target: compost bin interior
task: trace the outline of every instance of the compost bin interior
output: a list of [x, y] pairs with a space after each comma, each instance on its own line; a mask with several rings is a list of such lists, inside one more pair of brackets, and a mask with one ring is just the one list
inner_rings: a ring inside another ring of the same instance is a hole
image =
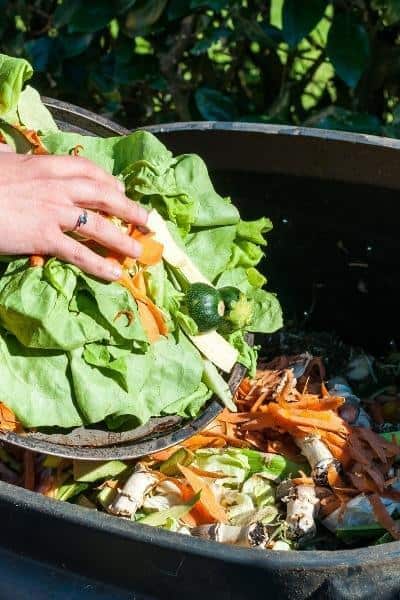
[[[199, 124], [180, 124], [151, 128], [174, 153], [197, 152], [207, 161], [217, 191], [231, 197], [246, 220], [268, 215], [275, 224], [262, 268], [268, 277], [270, 289], [277, 292], [284, 308], [286, 318], [310, 329], [335, 332], [346, 342], [363, 346], [372, 352], [383, 352], [399, 334], [398, 306], [400, 247], [398, 232], [400, 172], [396, 168], [400, 155], [400, 144], [327, 132], [300, 131], [289, 128]], [[400, 543], [393, 543], [374, 548], [328, 552], [266, 552], [234, 548], [142, 526], [72, 505], [55, 501], [0, 483], [0, 515], [3, 525], [3, 542], [8, 548], [132, 590], [144, 590], [162, 598], [255, 598], [267, 590], [281, 598], [397, 598], [400, 587]], [[77, 119], [75, 110], [74, 127], [93, 134], [99, 131], [87, 115]], [[63, 106], [55, 115], [68, 130], [68, 107]], [[103, 136], [112, 133], [102, 122]]]

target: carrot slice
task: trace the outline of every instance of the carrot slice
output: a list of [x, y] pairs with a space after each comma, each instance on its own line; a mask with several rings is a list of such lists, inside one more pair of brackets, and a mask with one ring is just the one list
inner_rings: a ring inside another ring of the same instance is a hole
[[243, 423], [252, 419], [257, 416], [250, 412], [234, 413], [229, 412], [227, 409], [224, 409], [221, 414], [216, 417], [218, 421], [235, 424], [239, 423]]
[[182, 446], [178, 444], [169, 448], [160, 451], [150, 455], [150, 459], [161, 462], [166, 460], [175, 453], [178, 449], [182, 447]]
[[378, 435], [368, 428], [360, 427], [354, 429], [360, 438], [361, 437], [365, 442], [369, 445], [371, 449], [381, 461], [382, 463], [386, 464], [387, 460], [385, 452], [382, 446], [382, 438]]
[[149, 309], [147, 305], [140, 301], [137, 301], [138, 310], [140, 318], [141, 323], [146, 333], [148, 339], [150, 343], [154, 343], [156, 341], [160, 338], [160, 332], [156, 321], [153, 314]]
[[17, 419], [15, 415], [12, 410], [2, 403], [0, 403], [0, 429], [4, 431], [11, 431], [18, 432], [22, 430], [22, 425]]
[[30, 266], [33, 267], [40, 267], [44, 266], [45, 260], [43, 256], [37, 255], [31, 255], [30, 258]]
[[20, 131], [20, 132], [27, 140], [33, 147], [32, 154], [41, 155], [45, 155], [49, 154], [43, 145], [41, 140], [36, 131], [27, 129], [26, 127], [16, 124], [13, 126]]
[[182, 465], [178, 465], [181, 472], [195, 493], [201, 492], [200, 502], [217, 522], [226, 523], [228, 522], [227, 516], [223, 508], [216, 499], [211, 489], [208, 484], [188, 467]]
[[133, 281], [128, 274], [123, 274], [119, 281], [120, 284], [129, 290], [137, 302], [140, 301], [147, 306], [157, 324], [158, 330], [161, 335], [168, 335], [168, 329], [161, 311], [138, 287], [136, 287]]
[[163, 245], [157, 241], [153, 239], [154, 233], [151, 232], [144, 234], [137, 229], [132, 232], [131, 236], [140, 243], [142, 244], [142, 251], [141, 255], [136, 260], [141, 264], [148, 266], [154, 265], [161, 261], [163, 253]]
[[142, 270], [137, 272], [135, 276], [132, 278], [132, 282], [136, 289], [141, 293], [146, 296], [147, 296], [147, 292], [145, 282], [143, 271]]
[[210, 446], [211, 442], [212, 444], [213, 439], [202, 435], [203, 434], [197, 434], [193, 436], [182, 442], [182, 446], [193, 450], [201, 448]]
[[227, 477], [224, 473], [220, 472], [216, 472], [204, 470], [194, 466], [195, 465], [190, 465], [190, 470], [197, 475], [207, 478], [216, 479]]

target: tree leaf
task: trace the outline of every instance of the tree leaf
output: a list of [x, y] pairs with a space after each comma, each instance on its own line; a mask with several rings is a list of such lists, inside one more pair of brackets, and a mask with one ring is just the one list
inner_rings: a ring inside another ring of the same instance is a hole
[[204, 7], [210, 8], [216, 11], [220, 11], [221, 10], [228, 4], [229, 0], [191, 0], [190, 3], [190, 8], [193, 10]]
[[230, 37], [231, 33], [228, 29], [224, 28], [217, 28], [212, 31], [209, 35], [206, 35], [195, 44], [191, 50], [191, 54], [198, 56], [205, 53], [214, 43], [222, 39], [226, 39]]
[[71, 20], [75, 12], [77, 11], [81, 4], [81, 0], [65, 0], [60, 4], [58, 4], [53, 16], [53, 26], [56, 28], [60, 28], [68, 24]]
[[57, 54], [56, 49], [58, 42], [57, 38], [51, 38], [47, 36], [43, 36], [29, 41], [24, 45], [31, 59], [32, 65], [36, 71], [42, 72], [46, 71], [49, 64]]
[[167, 15], [169, 22], [174, 20], [179, 19], [191, 13], [191, 9], [190, 5], [186, 2], [182, 2], [182, 0], [170, 0], [167, 11]]
[[125, 25], [127, 30], [131, 32], [139, 31], [154, 24], [161, 16], [167, 3], [167, 0], [140, 0], [134, 9], [128, 12]]
[[122, 14], [135, 5], [137, 0], [117, 0], [115, 4], [115, 10], [118, 14]]
[[64, 58], [70, 58], [78, 56], [84, 52], [89, 46], [93, 38], [93, 33], [87, 33], [85, 34], [72, 34], [60, 35], [58, 39], [59, 39], [61, 51]]
[[380, 12], [383, 18], [385, 24], [390, 26], [400, 21], [400, 0], [372, 0], [372, 7]]
[[98, 31], [104, 28], [110, 22], [114, 15], [114, 6], [107, 0], [96, 0], [96, 2], [90, 3], [85, 3], [85, 5], [79, 7], [73, 14], [69, 22], [68, 29], [71, 33], [89, 33]]
[[296, 47], [299, 42], [316, 26], [323, 16], [327, 5], [326, 0], [285, 0], [282, 10], [283, 34], [284, 38], [291, 48]]
[[334, 17], [333, 22], [328, 35], [327, 48], [327, 54], [333, 65], [338, 76], [349, 86], [353, 88], [357, 85], [364, 71], [368, 64], [370, 55], [370, 46], [368, 34], [363, 25], [356, 20], [352, 14], [348, 13], [337, 13]]
[[201, 115], [205, 120], [226, 121], [236, 120], [237, 114], [237, 110], [234, 102], [232, 98], [215, 89], [204, 86], [197, 89], [195, 93], [195, 97], [196, 105]]

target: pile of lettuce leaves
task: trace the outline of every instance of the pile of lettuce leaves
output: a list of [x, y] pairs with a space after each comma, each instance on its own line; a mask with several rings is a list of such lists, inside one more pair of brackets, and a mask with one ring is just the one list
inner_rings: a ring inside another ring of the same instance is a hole
[[[149, 268], [146, 281], [149, 295], [166, 316], [170, 334], [154, 344], [149, 344], [139, 319], [115, 318], [116, 313], [137, 315], [137, 305], [129, 292], [117, 283], [104, 283], [72, 266], [50, 257], [43, 267], [31, 267], [28, 257], [11, 257], [1, 256], [0, 285], [0, 399], [14, 412], [25, 428], [51, 427], [66, 428], [103, 422], [111, 429], [145, 424], [152, 416], [176, 414], [186, 417], [195, 416], [212, 394], [204, 378], [204, 365], [201, 355], [181, 328], [185, 316], [180, 309], [182, 295], [164, 263]], [[30, 152], [33, 148], [17, 126], [36, 131], [49, 154], [68, 154], [79, 144], [82, 148], [80, 153], [123, 180], [129, 197], [147, 207], [156, 208], [167, 221], [172, 234], [205, 276], [217, 286], [235, 285], [254, 301], [255, 311], [248, 331], [271, 333], [282, 326], [282, 317], [279, 303], [275, 295], [262, 289], [267, 280], [254, 268], [263, 256], [264, 236], [273, 226], [266, 217], [252, 222], [244, 222], [230, 200], [217, 194], [211, 182], [204, 162], [193, 153], [174, 157], [156, 137], [143, 130], [123, 137], [99, 138], [61, 132], [35, 90], [24, 83], [32, 76], [32, 67], [24, 60], [0, 55], [0, 132], [4, 140], [18, 152]], [[239, 352], [239, 361], [251, 370], [255, 368], [256, 352], [246, 344], [243, 331], [237, 331], [226, 338]]]

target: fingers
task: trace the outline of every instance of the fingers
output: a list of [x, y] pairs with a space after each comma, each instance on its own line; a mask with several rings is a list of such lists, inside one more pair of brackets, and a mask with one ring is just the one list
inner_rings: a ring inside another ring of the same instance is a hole
[[[135, 258], [139, 257], [142, 251], [142, 245], [122, 231], [113, 223], [97, 213], [88, 211], [84, 214], [82, 210], [76, 209], [64, 209], [61, 223], [63, 231], [75, 231], [81, 235], [94, 241], [118, 254]], [[87, 218], [87, 222], [82, 224], [77, 227], [78, 220], [82, 214]]]
[[99, 167], [91, 161], [83, 157], [77, 156], [65, 156], [43, 155], [28, 156], [24, 155], [20, 158], [25, 164], [30, 173], [34, 179], [53, 179], [78, 177], [87, 178], [106, 184], [123, 192], [124, 188], [123, 183], [116, 178]]
[[99, 210], [109, 215], [115, 216], [120, 218], [126, 222], [141, 225], [145, 225], [148, 217], [148, 212], [142, 207], [128, 198], [113, 186], [86, 178], [70, 178], [67, 183], [67, 191], [75, 205], [84, 208], [88, 208], [94, 210]]
[[61, 235], [56, 241], [54, 249], [54, 254], [57, 258], [75, 265], [85, 272], [104, 280], [109, 281], [114, 281], [120, 278], [122, 272], [120, 267], [117, 263], [108, 260], [98, 255], [79, 242], [65, 235]]
[[8, 153], [13, 152], [13, 149], [8, 145], [4, 143], [0, 143], [0, 153]]

